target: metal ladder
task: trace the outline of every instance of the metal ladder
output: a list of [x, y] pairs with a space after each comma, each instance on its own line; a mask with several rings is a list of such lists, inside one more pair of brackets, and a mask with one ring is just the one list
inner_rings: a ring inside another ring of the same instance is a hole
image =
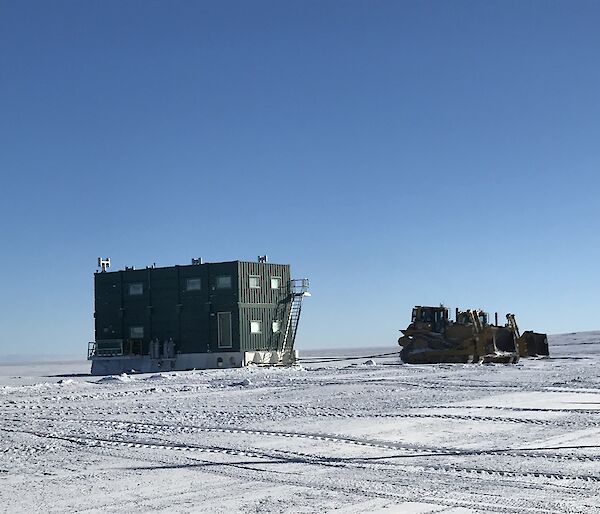
[[309, 285], [308, 279], [296, 279], [291, 281], [291, 304], [289, 313], [287, 318], [282, 347], [282, 353], [293, 349], [298, 327], [301, 311], [303, 298], [311, 295], [308, 291]]

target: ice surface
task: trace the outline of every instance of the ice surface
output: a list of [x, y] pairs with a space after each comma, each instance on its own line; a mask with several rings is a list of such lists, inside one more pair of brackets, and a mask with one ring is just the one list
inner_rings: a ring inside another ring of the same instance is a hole
[[518, 365], [402, 365], [396, 356], [380, 356], [397, 348], [373, 348], [306, 353], [302, 365], [287, 369], [258, 367], [105, 377], [89, 377], [89, 362], [0, 365], [0, 512], [233, 512], [442, 513], [600, 512], [600, 331], [550, 337], [551, 359], [522, 360]]

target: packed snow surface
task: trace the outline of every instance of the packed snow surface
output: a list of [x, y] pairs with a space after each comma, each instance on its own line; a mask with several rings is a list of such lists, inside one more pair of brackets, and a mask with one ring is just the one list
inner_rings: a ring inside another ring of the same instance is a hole
[[[0, 366], [0, 512], [292, 512], [512, 513], [600, 513], [600, 332], [554, 336], [550, 338], [551, 359], [522, 360], [516, 365], [402, 365], [397, 356], [373, 357], [396, 348], [378, 348], [314, 353], [295, 368], [256, 368], [99, 377], [89, 376], [89, 362]], [[340, 356], [355, 358], [347, 361], [334, 360]]]

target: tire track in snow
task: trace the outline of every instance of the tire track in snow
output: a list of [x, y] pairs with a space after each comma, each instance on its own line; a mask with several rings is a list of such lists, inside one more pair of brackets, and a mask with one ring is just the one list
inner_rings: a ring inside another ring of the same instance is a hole
[[[508, 505], [500, 503], [521, 503], [532, 500], [526, 499], [498, 498], [495, 503], [488, 503], [480, 498], [476, 498], [472, 501], [437, 496], [433, 497], [428, 496], [419, 491], [399, 493], [376, 490], [376, 487], [382, 487], [382, 483], [375, 480], [365, 480], [370, 486], [347, 486], [318, 478], [312, 478], [310, 474], [298, 474], [292, 479], [288, 478], [279, 471], [259, 469], [247, 466], [234, 466], [237, 471], [230, 471], [232, 465], [228, 463], [216, 463], [212, 461], [191, 457], [193, 463], [190, 467], [208, 465], [210, 473], [234, 479], [246, 478], [248, 480], [264, 482], [271, 486], [273, 482], [273, 473], [277, 473], [277, 484], [293, 487], [311, 489], [320, 494], [324, 492], [342, 493], [354, 497], [392, 500], [397, 503], [410, 502], [425, 502], [442, 507], [455, 508], [467, 508], [474, 509], [478, 512], [486, 512], [496, 514], [553, 514], [557, 511], [544, 508], [519, 505]], [[146, 457], [142, 457], [135, 455], [135, 460], [145, 460], [152, 463], [160, 462], [170, 464], [164, 458], [151, 460]], [[116, 457], [123, 457], [120, 451], [106, 447], [103, 452]], [[579, 512], [588, 514], [584, 509]], [[91, 452], [95, 447], [89, 446]], [[182, 467], [179, 463], [174, 467]]]
[[494, 410], [520, 412], [558, 413], [575, 414], [591, 414], [596, 415], [600, 412], [600, 407], [596, 409], [584, 408], [574, 408], [570, 409], [562, 408], [545, 408], [523, 407], [502, 406], [486, 405], [413, 405], [405, 407], [408, 409], [469, 409]]
[[[462, 421], [479, 421], [546, 426], [571, 427], [595, 427], [600, 426], [600, 419], [555, 419], [551, 420], [513, 417], [470, 414], [423, 413], [411, 412], [377, 412], [373, 413], [365, 412], [351, 412], [341, 409], [323, 409], [307, 407], [299, 407], [295, 409], [291, 409], [279, 406], [273, 406], [273, 410], [284, 417], [290, 417], [285, 415], [285, 410], [292, 410], [301, 416], [306, 415], [318, 418], [381, 419], [438, 419]], [[140, 412], [149, 415], [174, 416], [182, 415], [191, 419], [205, 419], [209, 417], [222, 417], [227, 416], [244, 417], [245, 411], [208, 410], [205, 416], [190, 415], [189, 410], [177, 409], [162, 410], [158, 409], [141, 409]], [[566, 409], [560, 410], [532, 410], [534, 412], [555, 412], [572, 414], [585, 412]], [[405, 410], [428, 409], [448, 409], [452, 408], [461, 409], [465, 407], [447, 407], [433, 406], [431, 407], [412, 407]], [[34, 406], [24, 406], [14, 410], [48, 410], [48, 407]], [[67, 412], [83, 412], [84, 410], [65, 406], [63, 410]], [[585, 411], [586, 414], [597, 414], [597, 411]], [[266, 407], [261, 407], [263, 418]], [[250, 410], [246, 413], [254, 414], [256, 410]], [[105, 409], [113, 414], [115, 410]], [[530, 409], [524, 409], [520, 412], [528, 412]], [[500, 408], [497, 410], [517, 410]], [[471, 407], [478, 410], [484, 407]]]
[[[178, 444], [172, 444], [146, 443], [135, 440], [126, 440], [113, 438], [83, 437], [43, 433], [32, 431], [19, 431], [40, 437], [60, 440], [91, 448], [121, 448], [133, 451], [141, 449], [158, 450], [215, 454], [251, 458], [257, 458], [272, 462], [317, 465], [331, 467], [349, 467], [344, 463], [329, 462], [319, 458], [299, 459], [298, 454], [292, 453], [291, 458], [257, 451], [243, 451], [224, 448], [194, 446]], [[600, 481], [600, 477], [593, 477], [588, 475], [570, 476], [553, 473], [531, 472], [508, 472], [497, 470], [451, 466], [403, 465], [400, 467], [412, 472], [417, 468], [425, 472], [473, 474], [480, 476], [527, 479], [538, 478], [547, 479], [592, 482]], [[416, 501], [415, 497], [410, 499], [405, 496], [395, 494], [361, 490], [343, 487], [338, 489], [347, 493], [399, 501]], [[517, 508], [495, 505], [487, 505], [492, 509], [488, 512], [552, 512], [544, 509]], [[442, 500], [442, 505], [473, 507], [477, 505], [481, 511], [482, 503], [458, 502], [450, 500]], [[287, 482], [290, 485], [312, 487], [295, 480]], [[324, 485], [320, 483], [316, 489], [322, 490]], [[279, 475], [278, 482], [285, 482]], [[224, 467], [229, 463], [218, 463]], [[239, 472], [232, 476], [239, 477]], [[435, 502], [440, 503], [439, 497]], [[424, 501], [422, 497], [418, 501]]]
[[82, 419], [40, 418], [35, 418], [40, 421], [49, 421], [75, 424], [79, 423], [97, 426], [125, 428], [130, 427], [147, 428], [146, 434], [150, 429], [154, 434], [158, 431], [164, 434], [171, 434], [175, 432], [192, 434], [197, 433], [214, 433], [269, 436], [306, 439], [318, 441], [357, 445], [389, 450], [422, 451], [422, 449], [395, 443], [385, 443], [356, 438], [346, 437], [335, 434], [265, 430], [263, 429], [252, 429], [226, 426], [228, 427], [204, 427], [192, 425], [181, 425], [120, 420]]
[[[342, 458], [321, 458], [293, 452], [281, 451], [270, 452], [256, 451], [244, 451], [210, 447], [200, 447], [185, 445], [162, 445], [153, 443], [149, 444], [140, 443], [135, 441], [94, 438], [80, 438], [72, 438], [72, 441], [82, 444], [92, 441], [92, 446], [105, 443], [111, 446], [119, 446], [133, 449], [140, 448], [175, 450], [188, 450], [209, 453], [213, 453], [253, 458], [271, 459], [285, 463], [292, 463], [339, 467], [348, 467], [349, 462], [352, 467], [360, 467], [365, 469], [360, 458], [347, 460]], [[600, 477], [592, 475], [569, 475], [547, 472], [519, 472], [494, 469], [443, 465], [407, 465], [403, 464], [397, 467], [411, 471], [418, 469], [428, 472], [474, 475], [508, 479], [512, 478], [521, 479], [537, 479], [559, 481], [565, 481], [600, 482]], [[291, 454], [291, 458], [284, 455]]]
[[[291, 417], [287, 414], [291, 412], [298, 416], [309, 416], [318, 418], [379, 419], [437, 419], [461, 421], [480, 421], [545, 426], [572, 427], [600, 427], [600, 419], [538, 419], [503, 416], [495, 416], [472, 414], [429, 413], [406, 412], [421, 409], [491, 409], [504, 411], [579, 414], [598, 414], [598, 410], [544, 409], [528, 409], [497, 407], [457, 406], [435, 406], [409, 407], [399, 412], [350, 412], [346, 409], [336, 408], [324, 408], [309, 406], [261, 406], [260, 410], [263, 417], [266, 411], [271, 410], [282, 417]], [[248, 409], [234, 412], [223, 410], [209, 410], [205, 416], [190, 415], [189, 410], [181, 409], [140, 409], [145, 415], [177, 416], [181, 415], [191, 419], [205, 419], [209, 417], [242, 417], [256, 413], [259, 409]], [[84, 410], [65, 405], [59, 406], [24, 405], [15, 408], [15, 410], [23, 410], [40, 411], [58, 408], [66, 412], [83, 412]], [[114, 409], [104, 409], [114, 414]], [[84, 411], [89, 412], [89, 408]]]
[[[347, 467], [367, 469], [373, 469], [371, 465], [364, 466], [359, 459], [327, 458], [316, 457], [292, 452], [278, 451], [238, 450], [220, 447], [188, 445], [184, 444], [147, 442], [131, 439], [90, 436], [78, 436], [22, 430], [2, 429], [12, 432], [26, 433], [40, 437], [60, 440], [90, 448], [117, 448], [131, 451], [142, 450], [167, 450], [167, 451], [216, 454], [249, 458], [256, 458], [271, 462], [304, 464], [343, 468]], [[557, 481], [569, 481], [600, 482], [600, 477], [585, 475], [567, 475], [555, 473], [537, 472], [518, 472], [479, 468], [442, 465], [403, 465], [396, 467], [411, 473], [416, 469], [429, 473], [455, 474], [460, 473], [469, 475], [510, 479], [541, 479]], [[510, 507], [500, 510], [501, 506], [496, 504], [490, 512], [551, 512], [544, 509], [514, 509]], [[394, 495], [376, 493], [374, 497], [408, 501], [406, 498]], [[453, 506], [474, 506], [470, 503], [461, 502], [457, 504], [453, 503], [447, 504]], [[300, 485], [296, 479], [291, 484]], [[361, 490], [360, 495], [367, 494]], [[227, 462], [220, 465], [226, 466]], [[136, 454], [135, 458], [141, 458]]]
[[80, 445], [97, 447], [98, 446], [120, 447], [133, 449], [168, 450], [174, 451], [218, 454], [242, 457], [274, 460], [283, 463], [317, 464], [330, 467], [344, 467], [344, 463], [339, 463], [329, 459], [302, 453], [282, 450], [260, 450], [256, 449], [242, 450], [211, 445], [197, 445], [177, 443], [161, 443], [154, 441], [141, 441], [137, 439], [118, 437], [101, 437], [97, 435], [88, 435], [84, 436], [58, 432], [44, 432], [32, 430], [25, 430], [9, 429], [0, 427], [3, 431], [33, 435], [38, 437], [74, 443]]
[[[334, 443], [367, 447], [379, 449], [405, 452], [415, 457], [464, 456], [475, 456], [500, 455], [514, 457], [545, 459], [561, 461], [596, 462], [600, 460], [600, 456], [582, 455], [574, 453], [546, 453], [551, 450], [569, 450], [573, 448], [523, 449], [516, 450], [506, 449], [475, 449], [443, 448], [418, 445], [406, 445], [399, 443], [389, 443], [358, 438], [346, 437], [337, 434], [279, 431], [241, 428], [235, 427], [204, 427], [184, 425], [161, 424], [144, 422], [78, 419], [72, 420], [45, 418], [39, 418], [44, 421], [49, 421], [71, 423], [81, 423], [90, 425], [124, 429], [128, 433], [135, 433], [172, 435], [176, 433], [192, 434], [197, 433], [214, 433], [264, 436], [305, 439], [328, 443]], [[381, 459], [393, 459], [393, 456], [382, 456]]]
[[42, 454], [50, 452], [55, 452], [56, 448], [50, 445], [26, 445], [22, 443], [12, 446], [4, 446], [0, 447], [0, 454], [3, 454], [9, 457], [12, 455], [28, 455], [30, 456]]
[[[306, 415], [314, 415], [320, 417], [362, 418], [367, 417], [394, 417], [427, 416], [444, 417], [449, 415], [421, 413], [413, 414], [403, 411], [408, 411], [424, 409], [448, 410], [452, 409], [489, 410], [496, 410], [508, 412], [530, 412], [547, 413], [586, 414], [597, 415], [600, 409], [580, 408], [567, 409], [553, 408], [533, 408], [502, 406], [450, 405], [416, 405], [412, 404], [402, 408], [402, 412], [393, 412], [381, 413], [365, 411], [359, 412], [349, 412], [347, 408], [314, 406], [310, 405], [263, 405], [260, 409], [262, 414], [269, 410], [287, 416], [289, 412], [299, 416]], [[56, 399], [48, 404], [18, 403], [14, 400], [3, 406], [3, 410], [9, 411], [13, 410], [61, 410], [78, 412], [91, 409], [89, 404], [76, 407]], [[560, 423], [560, 420], [530, 420], [522, 418], [470, 416], [466, 415], [468, 419], [475, 418], [518, 423], [547, 424]], [[186, 414], [190, 411], [180, 409], [144, 409], [143, 413], [160, 414]], [[76, 398], [72, 397], [61, 398], [70, 402], [92, 399], [105, 399], [89, 395], [83, 395]], [[234, 414], [255, 414], [256, 409], [243, 408]], [[211, 415], [231, 415], [232, 411], [210, 410]], [[583, 420], [574, 423], [596, 425], [600, 424], [600, 422], [593, 420]], [[93, 408], [97, 411], [108, 411], [115, 412], [111, 408]], [[160, 392], [169, 392], [166, 388]], [[462, 415], [451, 415], [449, 416], [464, 416]], [[407, 400], [411, 398], [401, 398]]]

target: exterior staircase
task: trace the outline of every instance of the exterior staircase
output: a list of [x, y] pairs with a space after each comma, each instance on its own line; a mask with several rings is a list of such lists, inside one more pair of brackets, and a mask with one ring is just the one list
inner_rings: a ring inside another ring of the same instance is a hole
[[309, 283], [308, 279], [295, 279], [291, 281], [291, 289], [290, 293], [291, 297], [291, 304], [287, 318], [284, 334], [282, 348], [282, 355], [293, 350], [302, 308], [302, 302], [305, 297], [310, 296], [309, 290]]

